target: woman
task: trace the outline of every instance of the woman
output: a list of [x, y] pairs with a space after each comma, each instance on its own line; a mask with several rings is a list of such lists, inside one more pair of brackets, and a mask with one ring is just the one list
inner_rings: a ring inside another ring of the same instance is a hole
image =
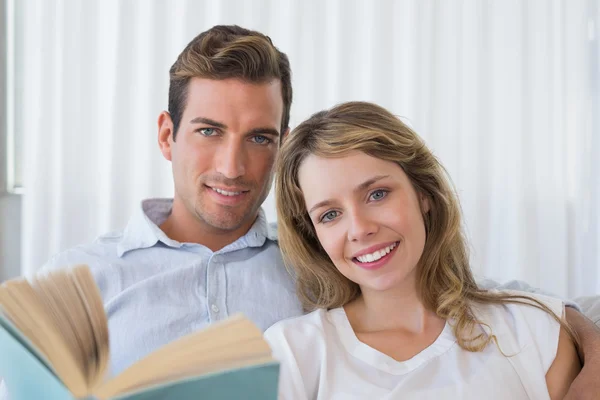
[[486, 291], [478, 289], [469, 266], [458, 201], [442, 167], [417, 134], [383, 108], [369, 103], [351, 102], [317, 113], [294, 130], [281, 149], [276, 185], [280, 244], [286, 261], [297, 277], [298, 292], [310, 314], [277, 323], [264, 334], [282, 365], [280, 384], [283, 399], [441, 399], [561, 399], [580, 369], [571, 329], [563, 322], [564, 306], [560, 300], [511, 292]]

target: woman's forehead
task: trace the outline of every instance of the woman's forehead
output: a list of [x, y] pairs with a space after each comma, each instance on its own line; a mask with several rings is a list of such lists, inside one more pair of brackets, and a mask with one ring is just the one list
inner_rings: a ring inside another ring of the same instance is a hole
[[371, 184], [384, 179], [403, 182], [407, 182], [408, 178], [402, 169], [398, 164], [384, 160], [356, 151], [340, 157], [323, 157], [312, 154], [307, 157], [300, 166], [298, 177], [300, 187], [304, 195], [307, 208], [326, 199], [349, 195], [366, 188]]

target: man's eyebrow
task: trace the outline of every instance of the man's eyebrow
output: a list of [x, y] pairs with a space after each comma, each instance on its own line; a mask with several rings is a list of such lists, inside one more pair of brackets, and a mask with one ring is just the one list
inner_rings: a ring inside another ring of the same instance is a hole
[[205, 124], [213, 126], [222, 129], [227, 129], [226, 125], [222, 123], [208, 118], [202, 117], [196, 117], [190, 121], [190, 123], [197, 124]]
[[[190, 123], [197, 124], [205, 124], [221, 129], [226, 130], [228, 126], [223, 123], [204, 117], [196, 117], [190, 121]], [[245, 134], [248, 135], [258, 135], [260, 134], [278, 137], [280, 136], [280, 132], [276, 129], [269, 127], [261, 127], [252, 129]]]
[[276, 129], [268, 127], [262, 127], [260, 128], [254, 128], [247, 132], [247, 135], [267, 135], [271, 136], [278, 137], [280, 136], [280, 132]]
[[[373, 184], [385, 178], [389, 178], [389, 175], [379, 175], [365, 181], [357, 186], [353, 191], [353, 192], [357, 193], [362, 191], [366, 189]], [[331, 200], [325, 200], [316, 204], [310, 209], [308, 213], [311, 214], [315, 210], [321, 207], [328, 206], [333, 203]]]

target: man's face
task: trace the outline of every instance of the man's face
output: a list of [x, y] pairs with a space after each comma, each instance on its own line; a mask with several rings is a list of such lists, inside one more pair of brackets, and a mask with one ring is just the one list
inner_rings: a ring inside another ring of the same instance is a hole
[[175, 203], [181, 203], [189, 213], [208, 228], [219, 231], [232, 231], [250, 226], [256, 217], [259, 208], [268, 194], [271, 186], [275, 161], [279, 146], [281, 121], [283, 110], [280, 81], [275, 79], [267, 83], [257, 84], [234, 79], [218, 80], [192, 78], [189, 83], [186, 104], [175, 140], [171, 133], [161, 148], [164, 156], [172, 162], [175, 188]]

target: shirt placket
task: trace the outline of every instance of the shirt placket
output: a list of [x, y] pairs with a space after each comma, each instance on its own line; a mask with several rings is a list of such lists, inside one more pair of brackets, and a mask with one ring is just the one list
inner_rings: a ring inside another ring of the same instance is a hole
[[226, 288], [226, 282], [225, 267], [223, 261], [222, 255], [214, 254], [209, 260], [207, 267], [207, 275], [208, 279], [207, 284], [207, 302], [208, 312], [211, 322], [219, 321], [228, 317], [226, 302], [227, 293]]

